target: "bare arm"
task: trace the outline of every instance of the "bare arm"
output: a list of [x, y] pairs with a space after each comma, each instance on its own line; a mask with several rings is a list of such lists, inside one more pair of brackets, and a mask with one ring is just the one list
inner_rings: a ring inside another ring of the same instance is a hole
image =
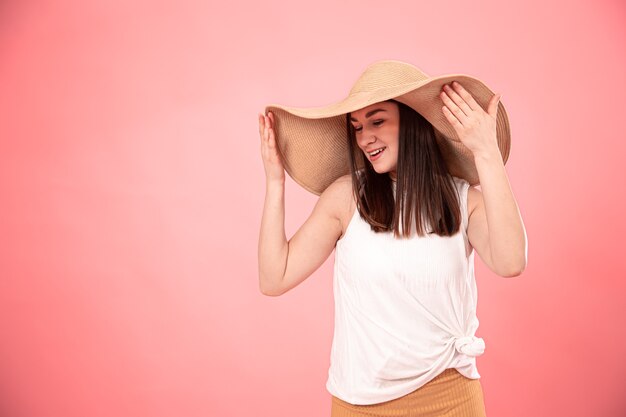
[[268, 295], [281, 295], [306, 279], [329, 257], [342, 230], [338, 214], [341, 207], [345, 207], [351, 186], [350, 177], [346, 175], [333, 182], [321, 195], [310, 216], [291, 239], [287, 242], [284, 225], [285, 212], [284, 195], [284, 168], [276, 147], [273, 125], [273, 116], [270, 112], [269, 116], [259, 115], [259, 131], [261, 138], [261, 148], [266, 174], [266, 193], [260, 232], [258, 249], [259, 275], [259, 288], [262, 293]]
[[481, 182], [482, 193], [474, 188], [469, 191], [475, 194], [476, 205], [470, 216], [468, 228], [468, 237], [472, 245], [492, 271], [503, 277], [519, 276], [526, 267], [528, 247], [526, 233], [519, 209], [510, 186], [504, 165], [498, 149], [494, 148], [491, 153], [483, 153], [475, 157], [476, 165]]
[[328, 258], [334, 249], [337, 241], [341, 235], [342, 229], [339, 212], [349, 206], [349, 201], [351, 189], [351, 179], [347, 175], [336, 180], [323, 192], [312, 211], [311, 215], [289, 241], [289, 247], [287, 263], [284, 276], [279, 290], [281, 294], [286, 292], [297, 286], [316, 271]]
[[261, 140], [261, 151], [266, 177], [266, 193], [261, 225], [258, 248], [259, 285], [261, 292], [265, 294], [271, 289], [277, 287], [284, 273], [288, 248], [284, 227], [284, 192], [285, 176], [284, 167], [279, 154], [273, 128], [274, 120], [273, 114], [269, 113], [267, 115], [259, 114], [259, 132]]
[[284, 224], [285, 215], [284, 192], [284, 182], [273, 182], [267, 181], [266, 193], [260, 232], [258, 251], [259, 267], [259, 286], [260, 290], [263, 294], [270, 295], [274, 289], [279, 287], [284, 275], [288, 254], [288, 242], [286, 238]]
[[[279, 211], [271, 212], [272, 202], [265, 204], [268, 209], [268, 219], [262, 222], [268, 226], [262, 230], [259, 251], [259, 263], [264, 266], [265, 275], [260, 275], [261, 281], [261, 291], [267, 295], [281, 295], [300, 284], [317, 270], [331, 254], [342, 231], [341, 223], [338, 213], [348, 205], [350, 200], [351, 184], [350, 176], [344, 176], [332, 183], [321, 195], [312, 211], [311, 215], [287, 243], [284, 237], [284, 206], [281, 202]], [[277, 224], [279, 217], [281, 224]]]

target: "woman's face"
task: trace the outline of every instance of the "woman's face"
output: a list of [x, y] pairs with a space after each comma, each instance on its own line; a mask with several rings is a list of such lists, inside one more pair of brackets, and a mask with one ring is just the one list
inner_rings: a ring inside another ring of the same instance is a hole
[[[351, 122], [355, 130], [356, 142], [372, 165], [375, 171], [380, 174], [388, 172], [391, 178], [395, 180], [398, 155], [399, 137], [399, 112], [398, 105], [393, 102], [379, 102], [350, 113]], [[383, 148], [383, 151], [371, 156], [371, 152]]]

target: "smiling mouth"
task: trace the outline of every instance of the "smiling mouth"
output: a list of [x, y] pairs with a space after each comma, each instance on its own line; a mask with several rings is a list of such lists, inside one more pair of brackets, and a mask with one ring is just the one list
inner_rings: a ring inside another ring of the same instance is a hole
[[382, 153], [386, 150], [386, 147], [382, 147], [375, 151], [375, 153], [368, 153], [368, 155], [370, 158], [370, 160], [375, 160], [379, 158]]

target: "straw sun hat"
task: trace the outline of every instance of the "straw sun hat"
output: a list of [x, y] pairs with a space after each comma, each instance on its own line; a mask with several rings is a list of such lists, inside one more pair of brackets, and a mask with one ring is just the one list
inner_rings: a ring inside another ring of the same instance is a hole
[[[433, 125], [437, 142], [451, 175], [465, 179], [472, 185], [478, 184], [479, 180], [471, 151], [463, 145], [452, 126], [445, 117], [441, 109], [444, 104], [439, 95], [443, 85], [456, 80], [468, 91], [482, 108], [487, 111], [489, 101], [494, 93], [481, 81], [468, 75], [454, 74], [430, 77], [414, 65], [395, 60], [382, 60], [369, 65], [353, 85], [347, 97], [338, 102], [321, 107], [300, 108], [273, 104], [266, 106], [265, 115], [270, 111], [275, 115], [275, 134], [278, 150], [285, 169], [294, 181], [310, 192], [319, 195], [337, 178], [350, 172], [345, 114], [392, 98], [409, 106], [420, 114]], [[504, 163], [508, 160], [510, 148], [510, 130], [508, 118], [501, 100], [498, 104], [496, 124], [497, 143]]]

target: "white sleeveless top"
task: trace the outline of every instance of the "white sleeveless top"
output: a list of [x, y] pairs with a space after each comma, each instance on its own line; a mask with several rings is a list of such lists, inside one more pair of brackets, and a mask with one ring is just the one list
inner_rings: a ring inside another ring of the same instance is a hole
[[468, 212], [467, 207], [468, 181], [457, 177], [453, 178], [460, 196], [462, 223], [460, 230], [454, 236], [442, 237], [435, 234], [419, 237], [415, 233], [411, 239], [395, 239], [392, 233], [375, 233], [361, 217], [356, 208], [344, 235], [336, 243], [333, 285], [335, 308], [334, 332], [326, 389], [333, 395], [347, 402], [358, 405], [379, 403], [401, 397], [421, 387], [448, 368], [455, 368], [463, 375], [472, 379], [480, 378], [476, 365], [476, 358], [484, 352], [484, 339], [474, 336], [479, 324], [476, 314], [477, 291], [474, 273], [474, 252], [467, 237]]

